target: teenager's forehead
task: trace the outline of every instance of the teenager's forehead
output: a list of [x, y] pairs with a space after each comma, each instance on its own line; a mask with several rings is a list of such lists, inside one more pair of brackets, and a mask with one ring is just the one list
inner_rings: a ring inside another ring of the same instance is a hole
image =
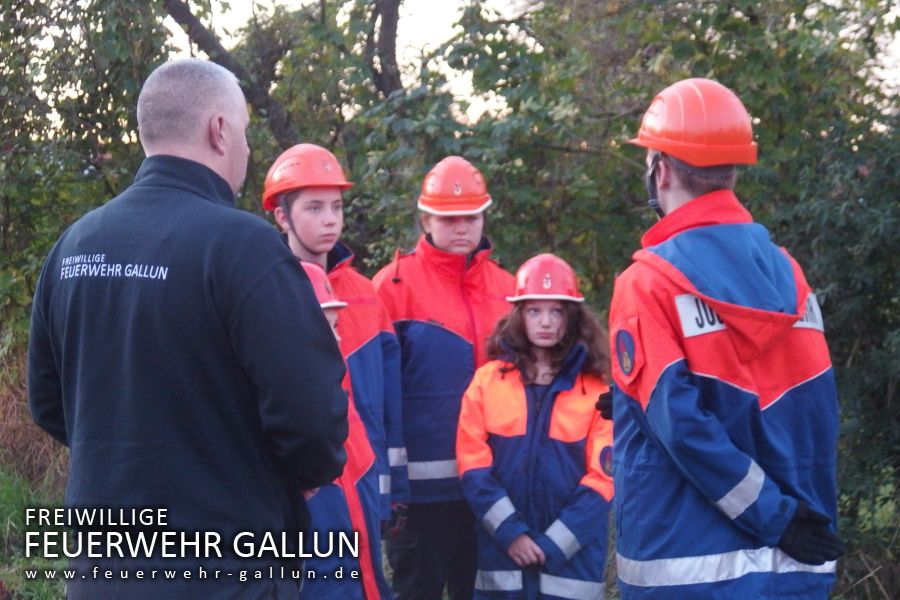
[[318, 201], [331, 202], [337, 200], [342, 200], [342, 190], [337, 187], [308, 187], [306, 188], [301, 188], [287, 192], [289, 200], [299, 201], [303, 202], [310, 201]]

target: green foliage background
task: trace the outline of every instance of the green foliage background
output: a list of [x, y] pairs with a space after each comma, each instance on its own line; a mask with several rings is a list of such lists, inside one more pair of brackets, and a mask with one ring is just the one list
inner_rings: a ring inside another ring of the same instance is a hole
[[[385, 98], [376, 91], [364, 50], [372, 9], [366, 0], [342, 0], [289, 9], [260, 10], [238, 33], [232, 54], [285, 109], [299, 139], [332, 147], [357, 184], [349, 193], [344, 237], [357, 252], [359, 268], [371, 275], [399, 247], [411, 247], [417, 234], [414, 205], [421, 179], [432, 165], [448, 154], [461, 154], [481, 168], [495, 202], [487, 226], [501, 260], [511, 270], [536, 252], [554, 251], [574, 264], [594, 308], [605, 315], [615, 274], [624, 268], [653, 217], [644, 207], [643, 153], [622, 143], [633, 134], [654, 92], [689, 75], [711, 77], [736, 90], [751, 113], [760, 150], [759, 164], [742, 170], [737, 191], [754, 214], [801, 262], [821, 301], [841, 393], [842, 423], [840, 446], [841, 531], [851, 545], [841, 567], [837, 597], [890, 597], [900, 586], [898, 563], [900, 440], [897, 388], [900, 371], [900, 241], [900, 194], [897, 90], [886, 89], [874, 70], [880, 41], [900, 28], [890, 1], [854, 0], [711, 3], [566, 0], [532, 5], [517, 19], [504, 19], [473, 0], [460, 13], [455, 36], [404, 73], [404, 88]], [[137, 140], [134, 106], [143, 80], [171, 51], [163, 4], [118, 0], [40, 3], [4, 0], [0, 20], [0, 292], [2, 385], [5, 398], [24, 403], [22, 356], [26, 343], [31, 294], [45, 254], [67, 224], [128, 186], [142, 156]], [[281, 149], [267, 128], [266, 114], [254, 113], [251, 126], [252, 165], [239, 205], [257, 213], [264, 174]], [[473, 122], [464, 117], [467, 103], [450, 95], [447, 83], [452, 73], [469, 75], [476, 95], [496, 107]], [[190, 3], [195, 13], [208, 24], [212, 7], [209, 0]], [[6, 452], [6, 469], [15, 471], [18, 457]]]

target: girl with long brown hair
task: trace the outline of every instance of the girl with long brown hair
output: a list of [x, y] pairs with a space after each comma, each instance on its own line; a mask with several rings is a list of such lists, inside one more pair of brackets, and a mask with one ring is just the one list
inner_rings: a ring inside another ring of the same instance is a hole
[[457, 450], [463, 493], [478, 518], [478, 571], [476, 579], [476, 597], [540, 598], [545, 597], [602, 598], [606, 554], [607, 518], [613, 491], [611, 472], [612, 425], [594, 409], [599, 395], [607, 391], [608, 354], [605, 331], [595, 315], [585, 307], [574, 271], [565, 261], [547, 253], [528, 260], [518, 271], [516, 295], [507, 299], [515, 308], [498, 323], [487, 345], [491, 361], [481, 367], [464, 395], [457, 437]]

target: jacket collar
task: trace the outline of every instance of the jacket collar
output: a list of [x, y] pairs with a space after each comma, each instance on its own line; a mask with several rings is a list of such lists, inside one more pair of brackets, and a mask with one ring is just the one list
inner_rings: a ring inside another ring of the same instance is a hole
[[444, 251], [433, 245], [426, 235], [419, 237], [415, 252], [431, 267], [437, 271], [453, 279], [462, 279], [471, 274], [478, 272], [489, 259], [492, 249], [492, 244], [485, 236], [470, 256], [471, 260], [467, 263], [467, 256]]
[[[569, 351], [563, 361], [559, 372], [550, 385], [553, 391], [562, 391], [571, 389], [575, 386], [576, 381], [587, 358], [587, 350], [583, 343], [577, 342]], [[513, 366], [513, 351], [503, 339], [500, 343], [505, 354], [502, 358], [508, 365]]]
[[327, 255], [327, 266], [326, 271], [330, 274], [335, 271], [342, 270], [350, 267], [355, 256], [352, 250], [344, 243], [338, 241]]
[[561, 391], [571, 389], [575, 386], [576, 380], [587, 357], [587, 351], [584, 345], [580, 341], [572, 347], [564, 359], [559, 372], [554, 382], [553, 387]]
[[175, 188], [197, 195], [215, 203], [234, 207], [235, 197], [228, 183], [220, 176], [203, 164], [183, 158], [167, 155], [155, 155], [146, 158], [142, 163], [134, 179], [134, 185]]
[[743, 207], [732, 190], [718, 190], [695, 198], [668, 214], [647, 230], [641, 239], [642, 248], [647, 248], [657, 245], [687, 230], [700, 227], [722, 224], [753, 223], [752, 215]]

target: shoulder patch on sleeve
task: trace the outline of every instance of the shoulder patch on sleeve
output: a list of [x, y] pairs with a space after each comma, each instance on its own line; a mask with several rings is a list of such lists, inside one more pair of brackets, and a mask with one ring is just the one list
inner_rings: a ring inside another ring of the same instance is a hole
[[636, 378], [644, 363], [644, 357], [637, 317], [632, 317], [620, 323], [615, 329], [613, 335], [615, 355], [614, 366], [614, 378], [625, 384], [632, 382]]
[[619, 366], [622, 371], [626, 376], [631, 374], [634, 368], [635, 346], [635, 342], [633, 337], [628, 331], [623, 329], [617, 332], [616, 339], [616, 354]]

